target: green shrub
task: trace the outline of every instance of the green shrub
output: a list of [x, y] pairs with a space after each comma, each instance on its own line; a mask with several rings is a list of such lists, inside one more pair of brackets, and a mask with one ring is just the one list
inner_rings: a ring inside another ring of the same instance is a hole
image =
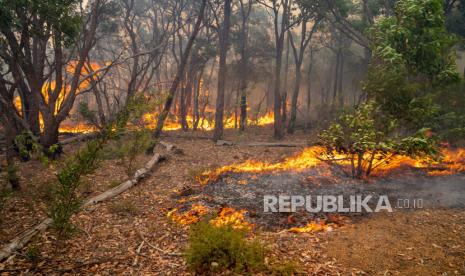
[[38, 247], [34, 245], [32, 245], [26, 250], [25, 255], [28, 261], [32, 262], [33, 264], [37, 264], [41, 257], [41, 255], [40, 251]]
[[55, 188], [51, 205], [49, 209], [50, 216], [53, 220], [53, 226], [61, 235], [70, 233], [73, 228], [69, 221], [74, 212], [78, 210], [80, 206], [81, 200], [79, 199], [77, 191], [81, 182], [81, 177], [92, 172], [95, 168], [98, 160], [98, 154], [106, 140], [102, 138], [87, 143], [84, 149], [80, 150], [76, 155], [68, 159], [64, 167], [57, 175], [57, 185], [53, 188]]
[[[127, 106], [117, 113], [114, 119], [102, 128], [97, 138], [86, 143], [86, 146], [66, 161], [64, 166], [57, 175], [57, 182], [54, 188], [53, 198], [49, 208], [50, 217], [53, 219], [53, 227], [59, 232], [60, 236], [65, 236], [71, 232], [74, 228], [70, 221], [71, 217], [79, 208], [81, 204], [81, 200], [79, 197], [78, 189], [82, 183], [82, 177], [94, 171], [99, 160], [101, 152], [110, 139], [116, 139], [121, 138], [126, 129], [128, 121], [135, 120], [141, 116], [140, 106], [143, 100], [143, 96], [136, 97], [127, 104]], [[137, 116], [133, 117], [135, 113]]]
[[216, 227], [204, 221], [192, 226], [189, 236], [189, 244], [185, 256], [187, 264], [191, 270], [201, 273], [217, 272], [224, 270], [230, 270], [236, 273], [251, 273], [266, 270], [264, 258], [265, 252], [264, 246], [256, 239], [250, 241], [246, 239], [246, 232], [241, 230], [237, 230], [229, 226]]
[[361, 105], [352, 112], [343, 115], [326, 130], [319, 135], [320, 140], [322, 144], [326, 149], [326, 156], [328, 160], [337, 163], [346, 160], [350, 162], [351, 169], [351, 173], [354, 178], [360, 178], [364, 175], [369, 176], [374, 169], [388, 163], [395, 155], [402, 155], [414, 158], [423, 157], [435, 159], [439, 158], [439, 153], [436, 140], [427, 135], [428, 129], [422, 129], [413, 135], [399, 135], [397, 131], [398, 127], [396, 121], [389, 117], [384, 116], [380, 108], [373, 102], [369, 102]]
[[11, 186], [13, 189], [17, 189], [21, 186], [20, 185], [19, 183], [20, 179], [18, 175], [18, 168], [14, 163], [10, 163], [7, 167], [6, 176], [7, 181]]

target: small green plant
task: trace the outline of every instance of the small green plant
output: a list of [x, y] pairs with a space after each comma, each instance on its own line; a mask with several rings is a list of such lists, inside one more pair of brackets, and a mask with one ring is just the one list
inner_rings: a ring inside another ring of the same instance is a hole
[[79, 209], [81, 201], [78, 196], [77, 191], [82, 176], [90, 173], [95, 169], [98, 158], [98, 154], [106, 140], [102, 138], [103, 139], [94, 140], [87, 143], [84, 149], [81, 150], [74, 156], [67, 161], [63, 169], [57, 174], [58, 185], [55, 186], [54, 196], [50, 209], [50, 215], [53, 220], [53, 225], [60, 235], [67, 234], [73, 230], [73, 226], [69, 222], [70, 219], [74, 212]]
[[95, 126], [100, 127], [100, 126], [97, 119], [97, 115], [95, 111], [92, 111], [89, 107], [87, 102], [80, 102], [78, 106], [78, 111], [81, 116], [89, 123]]
[[130, 140], [125, 140], [124, 144], [122, 144], [120, 149], [120, 153], [122, 157], [122, 161], [125, 167], [127, 176], [131, 176], [134, 174], [136, 167], [136, 159], [138, 155], [142, 153], [147, 151], [147, 148], [151, 145], [152, 139], [151, 141], [151, 136], [149, 131], [145, 129], [140, 129], [142, 130], [137, 130], [131, 133], [131, 137]]
[[15, 151], [17, 152], [21, 161], [26, 162], [32, 159], [34, 153], [39, 152], [40, 152], [38, 149], [38, 145], [34, 140], [30, 132], [23, 132], [15, 137], [14, 144], [13, 146]]
[[127, 123], [130, 119], [135, 108], [134, 104], [131, 100], [126, 107], [116, 114], [115, 118], [101, 129], [99, 136], [97, 138], [86, 143], [85, 147], [79, 151], [65, 162], [64, 166], [57, 175], [57, 182], [54, 188], [53, 198], [49, 208], [50, 217], [53, 219], [53, 226], [58, 232], [61, 237], [65, 237], [73, 231], [74, 227], [70, 222], [71, 217], [79, 208], [81, 204], [81, 200], [79, 197], [78, 189], [82, 181], [82, 177], [94, 171], [100, 158], [100, 154], [105, 145], [111, 139], [115, 139], [120, 137], [126, 128]]
[[63, 148], [61, 144], [57, 143], [58, 144], [54, 144], [47, 149], [46, 152], [47, 157], [48, 157], [53, 160], [57, 159], [63, 152]]
[[41, 257], [41, 255], [40, 251], [38, 247], [34, 245], [32, 245], [27, 249], [25, 253], [25, 258], [26, 256], [27, 260], [34, 264], [37, 264]]
[[218, 227], [213, 225], [206, 221], [202, 221], [192, 227], [189, 236], [189, 244], [185, 256], [187, 264], [190, 269], [198, 273], [203, 273], [218, 272], [224, 270], [229, 270], [238, 273], [252, 273], [266, 270], [265, 259], [265, 247], [256, 239], [250, 241], [246, 239], [247, 233], [243, 230], [234, 229], [231, 225]]
[[7, 165], [6, 176], [7, 181], [15, 191], [20, 189], [20, 179], [18, 175], [18, 167], [13, 163], [11, 163]]

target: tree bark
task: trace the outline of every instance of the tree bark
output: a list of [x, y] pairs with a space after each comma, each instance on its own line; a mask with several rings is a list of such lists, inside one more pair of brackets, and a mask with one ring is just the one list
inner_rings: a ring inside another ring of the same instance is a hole
[[227, 75], [226, 61], [229, 43], [230, 22], [231, 12], [231, 0], [224, 0], [224, 16], [221, 33], [220, 34], [220, 56], [219, 61], [218, 84], [218, 90], [216, 102], [215, 120], [215, 124], [213, 136], [213, 140], [216, 141], [222, 139], [223, 135], [224, 100], [225, 96], [226, 84], [226, 73]]
[[239, 127], [240, 131], [244, 131], [247, 125], [247, 94], [248, 72], [248, 60], [247, 51], [248, 41], [249, 21], [249, 17], [251, 12], [252, 4], [252, 0], [248, 0], [247, 7], [246, 9], [244, 6], [243, 0], [240, 0], [241, 15], [242, 19], [241, 33], [241, 46], [240, 51], [241, 59], [240, 63], [241, 69], [240, 90], [240, 114]]

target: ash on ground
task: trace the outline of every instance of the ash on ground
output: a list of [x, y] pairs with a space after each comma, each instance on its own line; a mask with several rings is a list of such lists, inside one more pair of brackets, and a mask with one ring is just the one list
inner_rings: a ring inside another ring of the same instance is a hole
[[[183, 204], [180, 208], [186, 210], [193, 204], [198, 203], [214, 208], [231, 207], [240, 210], [244, 209], [248, 211], [248, 219], [256, 225], [265, 230], [277, 230], [304, 225], [308, 222], [323, 219], [328, 223], [334, 218], [334, 214], [322, 213], [311, 213], [302, 208], [292, 213], [278, 213], [264, 212], [264, 196], [312, 196], [325, 195], [342, 196], [344, 200], [344, 206], [348, 206], [350, 196], [358, 195], [365, 197], [370, 195], [372, 199], [368, 205], [374, 209], [379, 197], [386, 195], [389, 199], [394, 212], [415, 210], [412, 202], [421, 202], [421, 209], [430, 208], [458, 208], [465, 209], [465, 174], [460, 174], [445, 176], [429, 176], [425, 173], [413, 170], [394, 174], [390, 176], [373, 178], [368, 181], [352, 179], [335, 168], [331, 176], [323, 175], [316, 169], [309, 169], [301, 172], [257, 173], [226, 173], [217, 180], [181, 196]], [[337, 214], [352, 220], [371, 215], [367, 212]], [[404, 205], [406, 200], [411, 202], [409, 207]], [[402, 206], [397, 205], [400, 200]]]

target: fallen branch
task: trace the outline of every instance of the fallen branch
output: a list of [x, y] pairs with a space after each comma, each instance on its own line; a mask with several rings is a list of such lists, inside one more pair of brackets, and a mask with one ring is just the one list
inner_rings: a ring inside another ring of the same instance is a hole
[[[137, 233], [140, 238], [141, 238], [142, 242], [141, 246], [144, 242], [148, 245], [148, 246], [164, 254], [164, 255], [171, 256], [181, 256], [185, 255], [183, 253], [175, 252], [170, 252], [162, 249], [157, 246], [156, 246], [152, 244], [148, 241], [147, 241], [139, 230], [137, 230]], [[140, 245], [139, 248], [141, 247]]]
[[250, 143], [242, 143], [238, 144], [241, 146], [258, 147], [300, 147], [307, 146], [307, 144], [305, 143], [288, 143], [278, 142], [274, 143], [262, 142], [252, 142]]
[[120, 194], [134, 186], [143, 178], [147, 176], [150, 171], [152, 170], [155, 165], [166, 158], [162, 155], [157, 153], [148, 161], [144, 167], [136, 171], [132, 179], [126, 181], [119, 185], [96, 196], [86, 201], [82, 206], [84, 208], [90, 205], [93, 205], [111, 198], [116, 196]]
[[[81, 208], [97, 204], [100, 202], [107, 200], [116, 196], [133, 187], [149, 174], [156, 164], [164, 160], [166, 157], [156, 152], [151, 159], [146, 163], [144, 167], [136, 171], [132, 178], [115, 187], [85, 201]], [[43, 232], [52, 224], [53, 220], [51, 218], [47, 218], [21, 235], [12, 240], [0, 250], [0, 261], [1, 261], [8, 257], [18, 250], [25, 246], [33, 237]], [[171, 151], [176, 146], [166, 143], [161, 144], [166, 148], [167, 152]]]
[[225, 140], [218, 140], [216, 144], [218, 146], [231, 146], [233, 145], [251, 147], [303, 147], [308, 145], [305, 143], [294, 143], [274, 142], [257, 142], [243, 143], [239, 143], [235, 144], [234, 142]]
[[89, 140], [94, 138], [100, 133], [98, 132], [89, 132], [91, 133], [86, 133], [82, 134], [69, 138], [65, 139], [61, 141], [60, 142], [61, 145], [71, 144], [71, 143], [83, 141]]

